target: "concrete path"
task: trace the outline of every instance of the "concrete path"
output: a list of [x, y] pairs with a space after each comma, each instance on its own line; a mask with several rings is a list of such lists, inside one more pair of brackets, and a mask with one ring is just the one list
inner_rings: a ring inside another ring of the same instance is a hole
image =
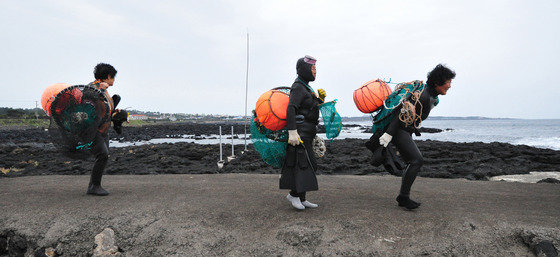
[[45, 247], [51, 247], [64, 256], [90, 256], [94, 247], [94, 237], [106, 228], [114, 229], [116, 241], [124, 256], [335, 256], [456, 255], [531, 256], [539, 241], [551, 241], [558, 250], [560, 239], [560, 184], [531, 184], [419, 178], [413, 187], [412, 196], [423, 203], [418, 211], [406, 211], [398, 207], [395, 200], [400, 184], [400, 178], [389, 176], [318, 176], [320, 191], [308, 193], [308, 200], [320, 204], [319, 208], [296, 212], [285, 198], [286, 191], [278, 190], [278, 175], [221, 174], [217, 175], [126, 175], [104, 176], [103, 185], [111, 194], [105, 197], [96, 197], [85, 194], [89, 176], [37, 176], [0, 179], [0, 236], [22, 239], [28, 254]]

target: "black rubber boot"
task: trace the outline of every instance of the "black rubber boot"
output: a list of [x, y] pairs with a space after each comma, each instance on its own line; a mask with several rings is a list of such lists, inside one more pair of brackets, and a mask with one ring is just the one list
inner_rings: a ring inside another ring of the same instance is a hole
[[87, 190], [87, 194], [89, 194], [99, 196], [105, 196], [109, 194], [109, 192], [105, 190], [105, 189], [100, 186], [102, 185], [95, 185], [91, 183], [90, 183]]
[[405, 196], [399, 195], [396, 199], [400, 207], [403, 207], [409, 210], [412, 210], [418, 208], [421, 204], [421, 203], [413, 201], [407, 196]]

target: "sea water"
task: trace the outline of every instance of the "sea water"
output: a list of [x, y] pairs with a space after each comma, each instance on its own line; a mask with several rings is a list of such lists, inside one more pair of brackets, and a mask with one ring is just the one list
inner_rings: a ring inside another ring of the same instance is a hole
[[[560, 150], [560, 119], [550, 120], [531, 120], [509, 119], [426, 119], [421, 125], [427, 128], [436, 128], [444, 130], [444, 132], [438, 133], [424, 133], [419, 137], [413, 136], [415, 140], [433, 140], [455, 142], [483, 142], [485, 143], [496, 142], [508, 143], [516, 145], [526, 145], [541, 148], [546, 148], [556, 150]], [[111, 141], [111, 147], [122, 147], [136, 145], [184, 142], [191, 142], [201, 144], [219, 144], [218, 135], [211, 135], [204, 139], [194, 139], [194, 135], [184, 135], [178, 138], [158, 138], [147, 141], [131, 142], [121, 142]], [[371, 127], [371, 121], [362, 121], [360, 122], [346, 122], [345, 125], [359, 125], [354, 127], [344, 127], [337, 139], [353, 138], [362, 139], [368, 139], [372, 133], [363, 133], [364, 130]], [[235, 134], [233, 142], [234, 145], [243, 145], [245, 142], [243, 134]], [[232, 144], [231, 135], [222, 135], [222, 143], [228, 144]], [[323, 139], [327, 139], [325, 134], [319, 134]], [[246, 143], [251, 144], [249, 134]]]
[[[437, 133], [424, 133], [419, 137], [414, 136], [416, 140], [433, 140], [455, 142], [485, 142], [483, 143], [497, 142], [508, 143], [516, 145], [526, 145], [541, 148], [560, 150], [560, 119], [548, 120], [530, 120], [508, 119], [428, 119], [422, 122], [422, 127], [443, 129], [445, 132]], [[371, 126], [371, 122], [354, 122], [362, 126]], [[363, 138], [363, 135], [357, 135], [356, 138]], [[353, 135], [343, 135], [346, 137], [353, 137]], [[448, 131], [444, 130], [452, 129]]]

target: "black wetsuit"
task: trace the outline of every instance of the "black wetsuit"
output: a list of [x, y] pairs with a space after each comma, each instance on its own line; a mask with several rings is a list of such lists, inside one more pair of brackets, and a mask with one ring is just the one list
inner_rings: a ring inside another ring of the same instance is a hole
[[[102, 124], [96, 135], [95, 139], [94, 139], [91, 152], [95, 158], [95, 162], [92, 171], [89, 184], [99, 186], [101, 183], [103, 173], [108, 161], [109, 149], [109, 141], [108, 132], [109, 126], [111, 121], [110, 120], [103, 124]], [[111, 99], [107, 98], [108, 101], [110, 101], [111, 109], [110, 111], [112, 112], [120, 100], [120, 96], [114, 95]], [[95, 81], [87, 85], [95, 87], [101, 91], [108, 96], [107, 91], [99, 87], [99, 82]]]
[[[399, 151], [402, 157], [408, 165], [402, 177], [400, 196], [409, 197], [411, 187], [420, 169], [424, 162], [422, 155], [412, 138], [412, 134], [415, 129], [411, 126], [407, 126], [399, 119], [398, 115], [393, 115], [395, 116], [391, 122], [387, 127], [386, 133], [393, 136], [391, 143], [394, 144]], [[425, 121], [436, 102], [436, 98], [438, 94], [433, 87], [426, 86], [419, 99], [420, 104], [415, 104], [415, 109], [416, 113], [421, 113], [421, 119]]]
[[297, 71], [298, 77], [293, 84], [290, 93], [290, 98], [287, 110], [287, 130], [296, 130], [303, 142], [303, 146], [301, 145], [293, 146], [288, 144], [286, 150], [286, 157], [282, 169], [282, 174], [280, 180], [280, 189], [291, 189], [290, 194], [295, 197], [300, 197], [300, 201], [305, 201], [305, 192], [318, 190], [318, 185], [315, 173], [317, 166], [312, 144], [314, 138], [317, 132], [317, 127], [319, 116], [319, 110], [318, 105], [320, 101], [306, 85], [315, 79], [311, 72], [311, 64], [306, 63], [302, 57], [297, 64]]
[[95, 158], [95, 161], [91, 175], [90, 184], [96, 185], [100, 185], [103, 173], [105, 168], [107, 164], [109, 152], [109, 139], [107, 133], [102, 133], [98, 132], [95, 137], [92, 152]]

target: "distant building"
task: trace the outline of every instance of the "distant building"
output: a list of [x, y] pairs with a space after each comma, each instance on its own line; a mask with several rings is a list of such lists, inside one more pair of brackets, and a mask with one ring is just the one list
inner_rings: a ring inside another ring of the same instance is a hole
[[129, 115], [128, 119], [131, 120], [147, 120], [148, 118], [148, 116], [146, 115]]

